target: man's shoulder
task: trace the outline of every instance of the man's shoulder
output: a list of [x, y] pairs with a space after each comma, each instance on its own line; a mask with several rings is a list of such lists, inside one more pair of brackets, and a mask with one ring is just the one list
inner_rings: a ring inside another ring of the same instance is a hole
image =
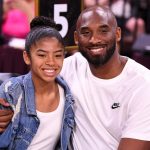
[[142, 78], [146, 80], [148, 81], [146, 82], [150, 82], [150, 70], [141, 64], [137, 62], [132, 59], [129, 58], [128, 62], [129, 61], [128, 65], [129, 63], [128, 68], [129, 73], [130, 73], [134, 76], [132, 77]]
[[87, 65], [86, 61], [87, 62], [85, 58], [80, 54], [82, 53], [76, 52], [75, 54], [69, 57], [65, 58], [65, 61], [64, 61], [62, 70], [60, 74], [64, 77], [68, 77], [69, 78], [73, 76], [75, 73], [76, 75], [78, 71], [79, 72], [83, 71], [84, 67], [85, 69]]
[[79, 66], [87, 61], [82, 55], [80, 52], [76, 52], [75, 54], [66, 58], [65, 58], [63, 66], [63, 68], [67, 69], [65, 68], [71, 67], [73, 70], [73, 67]]
[[65, 61], [71, 61], [79, 59], [79, 61], [81, 57], [83, 57], [80, 52], [76, 52], [76, 53], [64, 59], [66, 60], [63, 61], [67, 62]]

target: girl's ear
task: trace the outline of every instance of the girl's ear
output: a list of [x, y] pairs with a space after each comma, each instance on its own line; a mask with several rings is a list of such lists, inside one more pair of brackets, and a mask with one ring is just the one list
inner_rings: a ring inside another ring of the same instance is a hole
[[29, 53], [28, 55], [26, 51], [23, 51], [23, 56], [24, 62], [28, 65], [32, 64], [31, 63]]

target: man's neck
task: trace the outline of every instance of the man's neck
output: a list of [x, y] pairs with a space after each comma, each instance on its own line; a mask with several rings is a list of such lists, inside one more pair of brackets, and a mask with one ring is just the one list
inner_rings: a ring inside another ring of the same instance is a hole
[[94, 66], [90, 64], [90, 68], [93, 75], [99, 78], [104, 79], [110, 79], [115, 77], [119, 75], [122, 71], [127, 61], [128, 60], [124, 57], [120, 57], [122, 56], [118, 55], [117, 58], [113, 58], [113, 57], [105, 64], [101, 66], [97, 67]]

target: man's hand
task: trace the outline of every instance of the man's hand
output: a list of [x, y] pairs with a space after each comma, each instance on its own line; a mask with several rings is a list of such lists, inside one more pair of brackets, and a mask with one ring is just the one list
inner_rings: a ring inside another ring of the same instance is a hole
[[[13, 111], [11, 110], [0, 110], [0, 133], [4, 131], [10, 122], [12, 118], [13, 114]], [[0, 104], [7, 107], [9, 106], [9, 103], [5, 102], [4, 100], [0, 98]]]
[[145, 141], [134, 139], [126, 138], [122, 138], [119, 145], [118, 150], [150, 150], [150, 141]]

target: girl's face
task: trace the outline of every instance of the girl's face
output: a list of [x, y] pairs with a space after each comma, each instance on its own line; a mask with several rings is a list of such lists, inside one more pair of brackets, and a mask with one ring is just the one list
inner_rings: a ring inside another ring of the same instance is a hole
[[58, 74], [59, 74], [62, 68], [64, 57], [64, 46], [54, 37], [51, 38], [47, 37], [48, 38], [43, 38], [38, 41], [33, 45], [31, 46], [30, 53], [30, 57], [24, 50], [24, 60], [27, 65], [30, 65], [31, 73], [32, 73], [32, 77], [34, 81], [43, 81], [49, 83], [49, 82], [53, 82]]

